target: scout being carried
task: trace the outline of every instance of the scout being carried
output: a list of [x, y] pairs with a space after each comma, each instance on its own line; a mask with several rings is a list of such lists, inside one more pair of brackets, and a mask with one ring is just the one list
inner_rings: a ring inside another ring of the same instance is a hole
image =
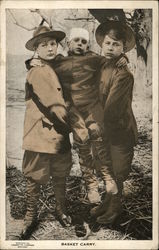
[[66, 106], [63, 96], [61, 86], [55, 73], [47, 63], [56, 56], [58, 42], [60, 41], [65, 37], [65, 33], [60, 31], [52, 31], [43, 27], [39, 27], [34, 33], [33, 38], [26, 43], [26, 48], [30, 50], [36, 51], [38, 55], [44, 63], [44, 67], [35, 67], [30, 69], [27, 75], [26, 90], [26, 107], [24, 127], [23, 148], [25, 151], [23, 161], [23, 172], [27, 180], [27, 185], [26, 189], [27, 195], [27, 211], [25, 217], [23, 229], [21, 236], [22, 239], [27, 239], [33, 227], [36, 223], [37, 217], [37, 204], [40, 192], [40, 185], [47, 183], [51, 175], [53, 179], [54, 191], [56, 202], [56, 212], [60, 220], [66, 225], [70, 225], [70, 218], [67, 214], [65, 203], [65, 189], [66, 177], [69, 173], [72, 164], [69, 137], [69, 131], [66, 122], [67, 119]]
[[[74, 142], [78, 148], [81, 168], [88, 192], [88, 198], [91, 203], [95, 203], [100, 202], [100, 197], [98, 191], [98, 183], [94, 172], [96, 163], [98, 163], [99, 172], [105, 183], [106, 191], [108, 193], [118, 193], [117, 187], [110, 170], [111, 162], [107, 155], [107, 151], [106, 151], [103, 137], [104, 133], [104, 122], [103, 124], [104, 114], [103, 109], [99, 99], [99, 74], [101, 67], [105, 61], [105, 58], [98, 55], [88, 50], [89, 42], [89, 35], [88, 31], [82, 28], [73, 28], [70, 32], [68, 47], [69, 49], [67, 58], [59, 55], [53, 60], [49, 62], [50, 66], [54, 69], [58, 76], [64, 92], [64, 99], [68, 104], [69, 120], [73, 134]], [[31, 65], [35, 65], [39, 63], [32, 59]], [[126, 59], [121, 58], [125, 64]]]

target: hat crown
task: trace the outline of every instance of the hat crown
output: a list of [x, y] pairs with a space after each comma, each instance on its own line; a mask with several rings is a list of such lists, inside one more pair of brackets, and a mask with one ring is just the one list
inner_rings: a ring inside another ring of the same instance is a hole
[[39, 34], [43, 34], [47, 32], [54, 31], [52, 30], [48, 27], [44, 26], [39, 26], [33, 33], [33, 37], [35, 37], [39, 35]]
[[57, 42], [57, 43], [61, 41], [65, 37], [65, 33], [63, 31], [57, 30], [53, 30], [50, 28], [46, 26], [39, 26], [33, 33], [33, 37], [30, 39], [28, 41], [25, 46], [28, 50], [34, 51], [35, 49], [35, 44], [40, 41], [40, 39], [44, 38], [49, 37], [56, 40]]

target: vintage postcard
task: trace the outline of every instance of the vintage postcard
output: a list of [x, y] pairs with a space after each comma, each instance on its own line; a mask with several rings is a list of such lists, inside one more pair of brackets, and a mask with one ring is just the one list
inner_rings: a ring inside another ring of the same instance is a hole
[[0, 249], [158, 249], [158, 63], [158, 1], [27, 1], [8, 1], [2, 0], [0, 4], [1, 30], [0, 47], [0, 152]]

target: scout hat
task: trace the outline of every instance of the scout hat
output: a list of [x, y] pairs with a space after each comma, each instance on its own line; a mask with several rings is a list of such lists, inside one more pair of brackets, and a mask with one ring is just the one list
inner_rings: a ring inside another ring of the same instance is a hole
[[120, 33], [123, 34], [123, 35], [125, 39], [125, 43], [124, 48], [125, 48], [124, 52], [127, 52], [131, 50], [135, 45], [135, 37], [134, 33], [130, 27], [127, 24], [120, 21], [118, 21], [110, 20], [100, 24], [97, 28], [95, 34], [97, 43], [98, 43], [101, 48], [105, 36], [109, 31], [113, 29], [118, 30], [120, 30]]
[[87, 40], [88, 43], [89, 39], [89, 33], [86, 29], [82, 28], [72, 28], [70, 31], [69, 41], [70, 41], [75, 38], [77, 37], [81, 37]]
[[33, 38], [29, 39], [31, 40], [28, 40], [25, 46], [28, 50], [34, 51], [35, 49], [35, 45], [38, 41], [39, 40], [42, 38], [48, 37], [55, 38], [57, 42], [59, 42], [65, 37], [65, 33], [61, 31], [53, 30], [52, 30], [48, 27], [44, 26], [40, 26], [34, 31], [33, 36]]

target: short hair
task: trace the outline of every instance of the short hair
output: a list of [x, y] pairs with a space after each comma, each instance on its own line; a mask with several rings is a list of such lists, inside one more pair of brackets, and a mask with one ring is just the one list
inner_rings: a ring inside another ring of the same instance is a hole
[[122, 41], [125, 46], [126, 40], [126, 38], [125, 33], [121, 27], [121, 29], [117, 29], [113, 28], [109, 30], [108, 29], [105, 33], [105, 37], [107, 35], [113, 39], [116, 40], [122, 40]]
[[[50, 40], [54, 39], [56, 42], [58, 46], [58, 44], [57, 39], [53, 37], [47, 36], [49, 37], [45, 37], [37, 39], [35, 43], [34, 44], [34, 50], [36, 50], [39, 44], [43, 42], [44, 40], [45, 42], [45, 39], [49, 41]], [[48, 38], [49, 38], [49, 39], [48, 40]]]

